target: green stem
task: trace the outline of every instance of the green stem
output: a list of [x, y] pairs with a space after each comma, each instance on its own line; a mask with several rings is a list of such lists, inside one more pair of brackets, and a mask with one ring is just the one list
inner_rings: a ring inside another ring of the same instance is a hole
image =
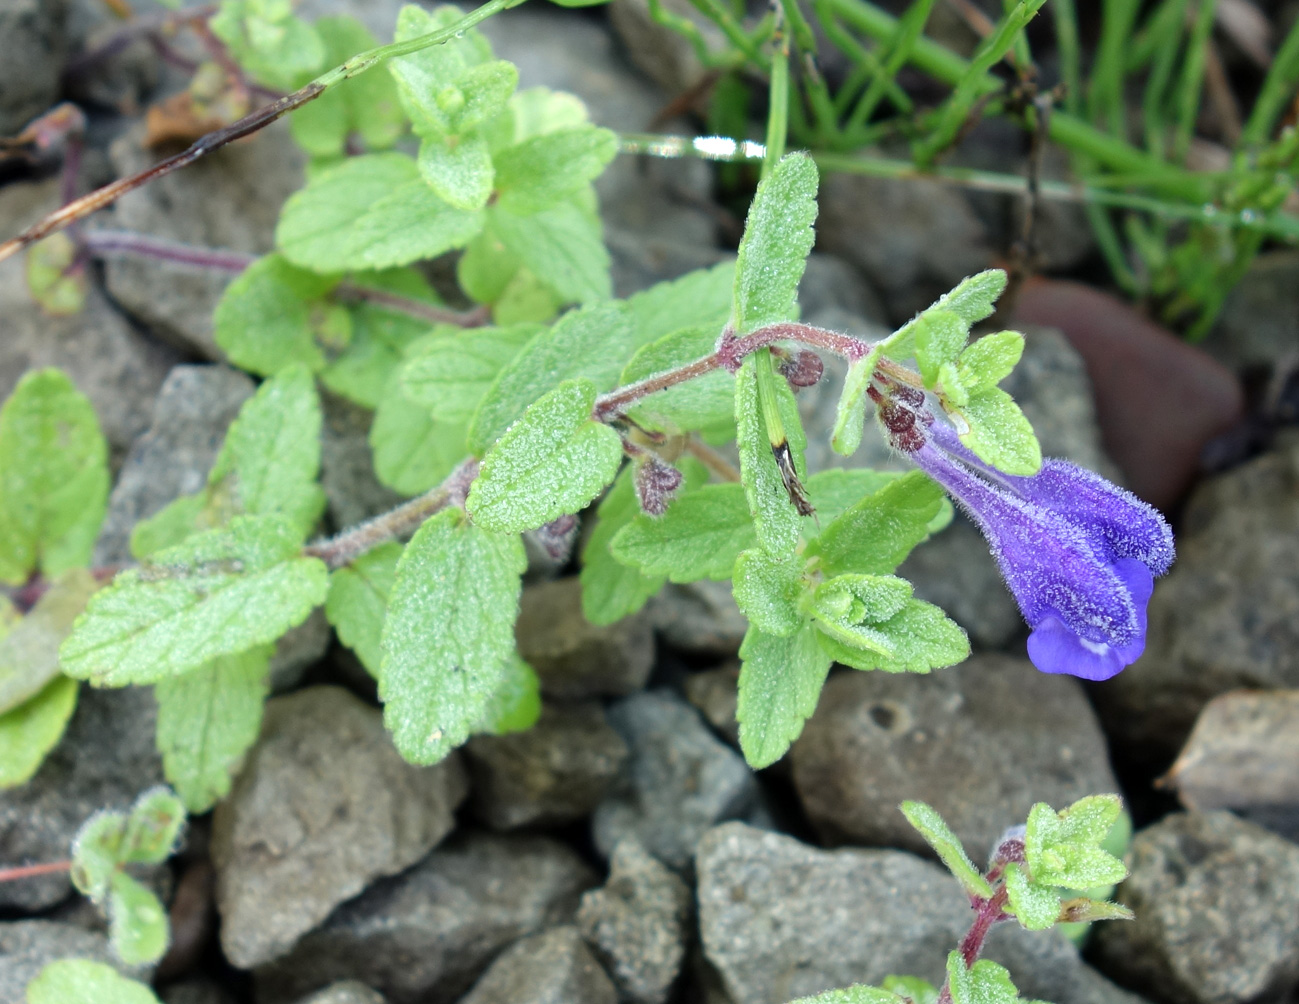
[[1173, 151], [1174, 158], [1181, 164], [1185, 161], [1194, 131], [1201, 102], [1207, 50], [1214, 21], [1216, 0], [1200, 0], [1196, 18], [1187, 42], [1187, 50], [1176, 92], [1178, 97], [1177, 116], [1174, 134]]
[[1294, 96], [1299, 84], [1299, 20], [1291, 29], [1276, 56], [1264, 82], [1249, 118], [1242, 132], [1240, 147], [1244, 149], [1266, 142], [1281, 111]]

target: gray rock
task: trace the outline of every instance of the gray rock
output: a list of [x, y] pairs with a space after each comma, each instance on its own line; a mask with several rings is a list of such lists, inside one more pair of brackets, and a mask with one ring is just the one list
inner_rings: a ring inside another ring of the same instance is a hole
[[[118, 314], [94, 285], [89, 288], [83, 312], [67, 317], [48, 317], [31, 298], [20, 262], [14, 260], [0, 265], [0, 314], [4, 319], [4, 331], [0, 341], [0, 399], [7, 397], [25, 371], [50, 365], [62, 369], [91, 401], [108, 442], [118, 457], [148, 425], [153, 398], [178, 357], [174, 352], [139, 333]], [[7, 238], [58, 204], [57, 183], [40, 185], [12, 184], [0, 188], [0, 234]]]
[[580, 698], [601, 695], [624, 695], [642, 688], [648, 678], [655, 656], [650, 622], [644, 615], [633, 615], [608, 626], [595, 626], [586, 621], [581, 610], [581, 584], [576, 576], [530, 586], [522, 593], [516, 636], [521, 656], [537, 670], [543, 692], [558, 698]]
[[1263, 253], [1256, 258], [1245, 275], [1231, 290], [1212, 330], [1203, 347], [1221, 362], [1237, 371], [1253, 366], [1275, 367], [1299, 359], [1299, 320], [1294, 311], [1294, 292], [1299, 281], [1299, 252], [1289, 249]]
[[164, 1004], [235, 1004], [234, 999], [227, 990], [217, 983], [204, 979], [188, 979], [183, 981], [170, 984], [159, 994]]
[[1129, 758], [1160, 768], [1168, 764], [1181, 746], [1202, 706], [1215, 695], [1239, 688], [1276, 689], [1299, 687], [1299, 434], [1281, 437], [1272, 451], [1199, 486], [1186, 507], [1178, 540], [1178, 560], [1167, 578], [1158, 582], [1149, 609], [1149, 629], [1145, 653], [1140, 660], [1095, 692], [1104, 725]]
[[831, 173], [821, 180], [818, 242], [822, 250], [839, 256], [861, 270], [874, 288], [881, 293], [892, 320], [898, 324], [925, 307], [965, 277], [986, 268], [993, 257], [984, 229], [960, 191], [940, 183], [911, 179], [897, 180]]
[[982, 861], [1007, 827], [1023, 823], [1033, 803], [1044, 801], [1059, 809], [1088, 794], [1117, 790], [1102, 734], [1077, 679], [1041, 674], [1024, 659], [986, 654], [928, 676], [847, 671], [831, 676], [817, 710], [792, 749], [794, 781], [803, 806], [815, 826], [828, 840], [927, 851], [927, 845], [896, 808], [906, 798], [932, 804], [957, 834], [976, 863]]
[[219, 804], [214, 817], [211, 854], [217, 870], [217, 903], [222, 918], [221, 939], [227, 959], [245, 969], [283, 955], [300, 936], [324, 920], [335, 906], [360, 892], [376, 877], [394, 874], [419, 860], [452, 829], [453, 811], [467, 792], [463, 769], [454, 757], [433, 768], [417, 768], [402, 761], [384, 730], [380, 713], [338, 687], [315, 687], [268, 702], [261, 734], [228, 798]]
[[578, 926], [610, 973], [621, 999], [635, 1004], [664, 1004], [680, 970], [685, 953], [693, 899], [691, 891], [676, 875], [649, 854], [635, 839], [619, 841], [611, 857], [609, 878], [603, 887], [584, 894], [577, 916]]
[[59, 94], [59, 75], [66, 55], [67, 43], [64, 28], [66, 0], [8, 0], [0, 9], [0, 136], [7, 136], [17, 132], [32, 119], [54, 104]]
[[659, 638], [670, 648], [690, 654], [723, 658], [735, 656], [749, 624], [733, 599], [730, 581], [717, 582], [702, 580], [684, 585], [668, 584], [648, 602], [645, 612]]
[[595, 809], [629, 756], [625, 742], [608, 724], [598, 701], [569, 704], [545, 703], [538, 723], [527, 731], [500, 736], [484, 735], [473, 737], [465, 748], [473, 789], [473, 807], [477, 816], [495, 829], [506, 830], [524, 826], [549, 826], [581, 819]]
[[[258, 254], [272, 250], [274, 228], [282, 202], [303, 184], [304, 155], [291, 140], [285, 123], [276, 123], [245, 142], [229, 145], [181, 171], [175, 172], [125, 195], [117, 202], [112, 222], [113, 227], [203, 247]], [[142, 257], [115, 256], [105, 262], [106, 287], [119, 304], [158, 335], [187, 351], [212, 359], [224, 358], [213, 338], [212, 314], [233, 274]], [[154, 162], [155, 155], [141, 147], [142, 132], [139, 126], [117, 140], [109, 150], [119, 176], [136, 172]]]
[[364, 894], [340, 907], [323, 926], [304, 937], [288, 955], [257, 971], [258, 1004], [278, 1004], [339, 979], [357, 979], [382, 992], [395, 1004], [449, 1003], [466, 990], [501, 948], [522, 936], [571, 920], [581, 892], [595, 883], [595, 876], [570, 848], [548, 838], [471, 833], [454, 837], [405, 874], [373, 884]]
[[738, 660], [733, 660], [722, 666], [689, 674], [684, 681], [683, 689], [688, 700], [703, 716], [710, 726], [733, 746], [738, 746], [737, 691], [740, 664]]
[[279, 638], [268, 668], [269, 681], [272, 693], [280, 693], [290, 690], [298, 684], [308, 669], [323, 658], [333, 638], [332, 630], [322, 607], [316, 607], [303, 622]]
[[604, 240], [611, 256], [611, 276], [615, 296], [626, 297], [659, 282], [674, 279], [692, 270], [709, 268], [734, 256], [712, 246], [712, 242], [703, 245], [638, 233], [632, 230], [610, 227], [605, 230]]
[[106, 934], [70, 924], [34, 919], [0, 923], [0, 1000], [9, 1004], [18, 1004], [26, 1000], [25, 988], [49, 963], [66, 958], [78, 958], [108, 964], [131, 978], [147, 978], [147, 970], [125, 968], [111, 952]]
[[298, 1004], [385, 1004], [384, 997], [364, 984], [356, 981], [341, 981], [303, 999]]
[[367, 519], [396, 507], [404, 499], [401, 495], [379, 484], [373, 469], [373, 456], [368, 439], [372, 416], [371, 412], [326, 392], [322, 397], [323, 413], [322, 432], [321, 483], [327, 499], [329, 517], [336, 531], [352, 527]]
[[[699, 845], [696, 861], [701, 936], [706, 956], [717, 971], [734, 1004], [774, 1004], [854, 983], [877, 983], [890, 973], [913, 974], [940, 984], [946, 955], [956, 946], [971, 920], [968, 902], [945, 870], [902, 851], [844, 850], [829, 852], [808, 847], [789, 837], [730, 822], [707, 833]], [[1075, 950], [1056, 934], [1023, 932], [1007, 923], [989, 939], [987, 956], [1008, 967], [1017, 986], [1026, 997], [1050, 994], [1055, 1004], [1138, 1004], [1137, 999], [1117, 988], [1080, 961]]]
[[1130, 875], [1115, 897], [1135, 911], [1135, 922], [1101, 925], [1095, 942], [1097, 964], [1126, 984], [1149, 990], [1160, 999], [1179, 1004], [1242, 1004], [1247, 1001], [1280, 1000], [1299, 980], [1299, 847], [1226, 812], [1174, 814], [1135, 835], [1131, 850]]
[[[680, 33], [657, 23], [651, 16], [648, 0], [617, 0], [609, 6], [610, 22], [618, 33], [632, 62], [655, 81], [670, 95], [677, 95], [700, 82], [705, 70], [690, 40]], [[686, 0], [664, 0], [663, 7], [674, 15], [689, 20], [703, 35], [712, 50], [724, 49], [727, 43], [720, 29]]]
[[131, 445], [111, 495], [107, 515], [96, 546], [94, 561], [98, 566], [131, 562], [129, 539], [132, 527], [176, 498], [202, 489], [229, 425], [256, 387], [248, 376], [222, 365], [185, 365], [172, 368], [158, 393], [148, 431]]
[[711, 825], [743, 815], [756, 801], [756, 782], [741, 756], [711, 733], [696, 711], [669, 690], [635, 694], [609, 708], [609, 722], [624, 737], [632, 753], [626, 781], [603, 801], [592, 818], [595, 844], [607, 857], [624, 837], [636, 837], [650, 853], [675, 869], [688, 865], [697, 841]]
[[560, 926], [518, 941], [496, 959], [460, 1004], [616, 1004], [618, 998], [613, 984], [589, 950], [574, 926]]
[[814, 251], [807, 259], [804, 273], [798, 288], [798, 304], [800, 315], [807, 323], [865, 337], [882, 337], [890, 332], [880, 327], [887, 325], [885, 309], [878, 295], [857, 269], [843, 259], [821, 251]]
[[[46, 862], [67, 859], [73, 837], [89, 816], [103, 808], [125, 810], [140, 792], [162, 781], [161, 761], [153, 743], [157, 706], [149, 688], [102, 690], [82, 687], [78, 705], [63, 739], [26, 784], [0, 792], [0, 860], [7, 863]], [[66, 897], [72, 889], [66, 875], [55, 875], [0, 884], [0, 906], [33, 911], [51, 906]]]

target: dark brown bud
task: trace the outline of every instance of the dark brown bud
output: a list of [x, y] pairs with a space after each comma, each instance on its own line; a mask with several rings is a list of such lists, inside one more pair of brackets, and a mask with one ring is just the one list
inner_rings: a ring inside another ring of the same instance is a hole
[[664, 513], [673, 495], [681, 485], [683, 477], [679, 470], [656, 457], [651, 456], [637, 463], [634, 474], [635, 485], [641, 509], [650, 516], [658, 516]]
[[779, 370], [792, 387], [798, 388], [814, 386], [821, 378], [824, 371], [824, 365], [821, 359], [816, 353], [809, 350], [800, 350], [792, 355], [784, 357], [780, 362]]

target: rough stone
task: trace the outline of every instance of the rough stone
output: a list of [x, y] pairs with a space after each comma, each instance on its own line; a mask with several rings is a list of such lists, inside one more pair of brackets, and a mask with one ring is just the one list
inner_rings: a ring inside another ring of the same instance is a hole
[[[657, 23], [651, 15], [648, 0], [617, 0], [609, 6], [610, 22], [620, 37], [632, 62], [670, 95], [677, 95], [697, 85], [706, 71], [689, 39], [680, 33]], [[693, 23], [713, 50], [725, 48], [726, 42], [720, 28], [685, 0], [663, 0], [664, 9]]]
[[299, 1004], [385, 1004], [384, 997], [364, 984], [356, 981], [341, 981], [303, 999]]
[[[5, 320], [0, 345], [0, 399], [6, 398], [26, 370], [49, 366], [60, 367], [91, 402], [108, 442], [118, 456], [148, 427], [153, 399], [166, 376], [178, 359], [176, 353], [137, 332], [117, 313], [94, 285], [89, 288], [83, 312], [61, 318], [47, 316], [31, 298], [20, 262], [12, 261], [0, 265], [0, 314]], [[0, 234], [7, 238], [59, 204], [57, 182], [36, 185], [12, 184], [0, 188]]]
[[394, 874], [419, 860], [452, 829], [454, 809], [467, 793], [463, 769], [454, 757], [431, 769], [407, 765], [391, 745], [378, 712], [338, 687], [316, 687], [268, 701], [261, 734], [228, 798], [219, 804], [213, 822], [212, 855], [217, 871], [217, 903], [222, 918], [221, 941], [227, 959], [245, 969], [283, 955], [301, 935], [323, 921], [335, 906], [360, 892], [376, 877]]
[[756, 801], [756, 783], [740, 755], [713, 735], [693, 708], [669, 690], [638, 693], [615, 704], [608, 711], [609, 721], [626, 741], [632, 753], [625, 782], [614, 790], [597, 809], [592, 822], [595, 845], [608, 857], [622, 838], [636, 837], [650, 853], [675, 869], [687, 866], [699, 837], [714, 824], [743, 815]]
[[[734, 1004], [774, 1004], [854, 983], [877, 983], [890, 973], [908, 973], [941, 984], [944, 961], [969, 925], [970, 910], [959, 888], [942, 868], [904, 852], [888, 850], [818, 850], [783, 835], [758, 830], [737, 822], [712, 829], [700, 842], [696, 861], [701, 934], [704, 950]], [[1006, 966], [1024, 997], [1047, 996], [1058, 1004], [1140, 1004], [1136, 998], [1114, 986], [1079, 960], [1076, 951], [1056, 934], [1024, 932], [1007, 923], [989, 938], [987, 956]]]
[[683, 689], [688, 700], [703, 716], [710, 726], [732, 746], [738, 746], [738, 722], [736, 716], [738, 698], [737, 691], [740, 664], [738, 660], [733, 660], [722, 666], [692, 673], [685, 678]]
[[1135, 911], [1135, 922], [1104, 925], [1097, 932], [1096, 963], [1117, 979], [1173, 1004], [1228, 1004], [1283, 999], [1299, 980], [1299, 847], [1227, 812], [1174, 814], [1137, 834], [1131, 847], [1130, 875], [1115, 897]]
[[603, 887], [584, 894], [576, 917], [579, 928], [613, 978], [621, 1000], [637, 1004], [664, 1004], [680, 971], [685, 953], [693, 899], [691, 891], [676, 875], [649, 854], [637, 840], [629, 839], [618, 842], [611, 857], [609, 878]]
[[483, 735], [472, 738], [465, 748], [472, 781], [474, 814], [495, 829], [506, 830], [524, 826], [550, 826], [580, 819], [595, 809], [629, 756], [626, 744], [607, 722], [599, 702], [591, 701], [571, 704], [545, 703], [538, 723], [527, 731], [499, 736]]
[[605, 230], [604, 241], [610, 253], [612, 283], [615, 297], [626, 297], [657, 283], [673, 279], [693, 270], [709, 268], [734, 256], [712, 246], [711, 242], [702, 245], [654, 236], [646, 236], [634, 231], [610, 227]]
[[459, 1004], [616, 1004], [618, 997], [612, 983], [583, 941], [575, 926], [561, 926], [520, 940], [499, 956]]
[[580, 893], [595, 883], [595, 876], [570, 848], [548, 838], [469, 833], [456, 835], [403, 875], [377, 882], [359, 897], [339, 907], [323, 926], [305, 936], [290, 954], [256, 972], [258, 1004], [278, 1004], [339, 979], [356, 979], [380, 991], [394, 1004], [450, 1003], [468, 988], [501, 948], [518, 938], [572, 919]]
[[1078, 680], [1039, 673], [1025, 659], [987, 654], [929, 676], [843, 672], [830, 677], [817, 710], [794, 745], [792, 756], [795, 787], [809, 818], [827, 840], [904, 848], [927, 854], [927, 845], [896, 808], [905, 799], [923, 800], [940, 812], [978, 864], [1008, 827], [1023, 822], [1033, 804], [1042, 800], [1059, 809], [1086, 795], [1117, 790], [1102, 735]]
[[1204, 348], [1223, 364], [1238, 372], [1252, 366], [1274, 367], [1299, 360], [1299, 319], [1294, 310], [1294, 293], [1299, 281], [1299, 252], [1288, 248], [1259, 255], [1242, 278], [1229, 293], [1213, 330], [1204, 343]]
[[[100, 809], [126, 810], [140, 792], [162, 782], [162, 764], [154, 746], [156, 704], [149, 688], [102, 690], [82, 687], [78, 706], [62, 739], [29, 782], [0, 792], [0, 862], [15, 863], [65, 860], [73, 838], [86, 819]], [[69, 895], [71, 888], [67, 875], [54, 875], [0, 884], [0, 906], [33, 911], [51, 906]]]
[[110, 498], [108, 510], [96, 547], [94, 562], [102, 566], [130, 562], [129, 536], [132, 529], [140, 521], [155, 514], [176, 497], [201, 490], [206, 483], [208, 473], [224, 438], [225, 430], [255, 389], [252, 379], [223, 365], [184, 365], [173, 368], [161, 386], [147, 432], [131, 445]]
[[651, 599], [644, 610], [660, 640], [672, 649], [692, 655], [722, 658], [735, 656], [749, 624], [733, 599], [730, 583], [702, 580], [684, 585], [668, 584]]
[[0, 1001], [17, 1004], [26, 1000], [25, 988], [49, 963], [66, 958], [81, 958], [110, 965], [131, 978], [147, 978], [147, 970], [126, 968], [112, 953], [105, 933], [87, 930], [79, 926], [47, 920], [34, 919], [0, 922]]
[[326, 496], [329, 517], [336, 531], [348, 528], [395, 507], [403, 500], [401, 495], [379, 484], [374, 472], [373, 457], [368, 438], [372, 415], [369, 411], [326, 392], [322, 397], [323, 411], [321, 469], [321, 484]]
[[1149, 626], [1145, 655], [1095, 694], [1105, 726], [1128, 758], [1162, 770], [1181, 747], [1201, 707], [1215, 695], [1239, 688], [1278, 689], [1299, 686], [1299, 434], [1280, 438], [1273, 451], [1204, 483], [1191, 498], [1184, 513], [1178, 538], [1178, 559], [1170, 574], [1157, 584], [1148, 612]]
[[[113, 227], [207, 248], [259, 254], [272, 250], [274, 228], [282, 202], [303, 184], [304, 154], [293, 144], [285, 123], [277, 123], [246, 141], [229, 145], [185, 169], [168, 175], [122, 197], [115, 206]], [[224, 356], [213, 339], [212, 316], [217, 303], [234, 274], [142, 257], [116, 256], [105, 262], [106, 287], [120, 305], [162, 338], [205, 358], [220, 359]], [[141, 147], [142, 127], [136, 127], [113, 143], [109, 154], [119, 175], [131, 174], [151, 164], [157, 156]]]
[[581, 698], [600, 695], [624, 695], [643, 688], [653, 665], [654, 649], [650, 623], [644, 615], [633, 615], [607, 626], [595, 626], [586, 621], [581, 610], [581, 584], [575, 576], [529, 586], [522, 594], [516, 632], [520, 655], [538, 672], [544, 694], [560, 698]]
[[842, 258], [815, 250], [807, 259], [804, 273], [798, 288], [798, 306], [802, 317], [807, 323], [865, 337], [881, 337], [887, 334], [887, 314], [879, 296], [858, 270]]
[[0, 9], [0, 137], [16, 133], [32, 119], [54, 104], [59, 94], [59, 75], [68, 49], [65, 32], [66, 0], [9, 0]]

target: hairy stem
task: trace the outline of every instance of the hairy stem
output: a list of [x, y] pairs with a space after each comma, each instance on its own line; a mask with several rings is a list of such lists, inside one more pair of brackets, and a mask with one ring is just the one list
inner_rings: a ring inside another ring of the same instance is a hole
[[[967, 969], [973, 967], [981, 952], [988, 933], [995, 924], [1008, 918], [1004, 911], [1007, 900], [1007, 892], [1003, 884], [994, 893], [990, 899], [980, 901], [976, 909], [976, 916], [970, 927], [960, 944], [959, 949]], [[945, 981], [937, 999], [937, 1004], [953, 1004], [949, 983]]]

